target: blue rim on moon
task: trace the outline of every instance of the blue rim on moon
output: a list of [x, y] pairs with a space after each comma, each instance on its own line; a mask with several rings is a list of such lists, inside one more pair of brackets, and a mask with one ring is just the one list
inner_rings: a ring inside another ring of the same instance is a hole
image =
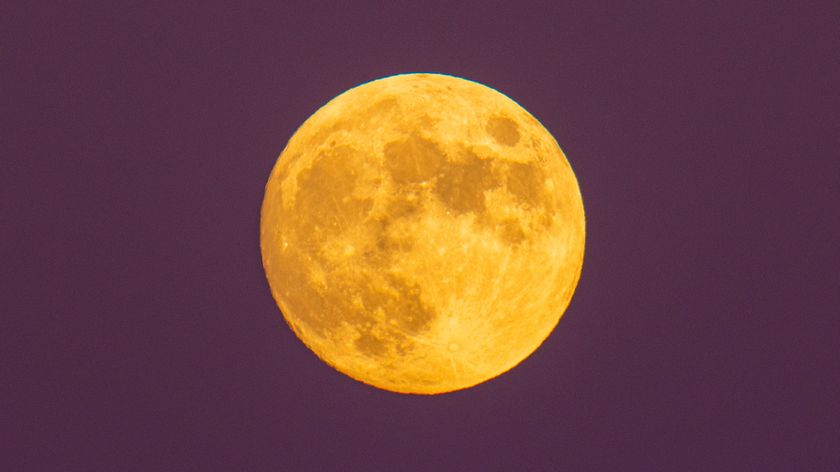
[[323, 106], [299, 128], [280, 156], [267, 182], [261, 217], [261, 246], [263, 263], [273, 295], [287, 321], [301, 340], [324, 361], [354, 379], [387, 390], [404, 393], [435, 394], [466, 388], [498, 376], [528, 357], [550, 335], [569, 303], [581, 272], [585, 232], [583, 205], [575, 176], [555, 140], [535, 118], [508, 97], [476, 82], [440, 74], [407, 74], [384, 78], [350, 89]]

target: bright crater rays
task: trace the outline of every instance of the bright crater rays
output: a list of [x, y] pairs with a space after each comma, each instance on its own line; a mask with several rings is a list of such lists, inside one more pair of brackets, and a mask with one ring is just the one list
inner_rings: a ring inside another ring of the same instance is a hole
[[339, 95], [311, 116], [295, 133], [277, 161], [266, 186], [261, 219], [261, 246], [263, 263], [274, 298], [297, 336], [324, 361], [351, 377], [383, 389], [407, 393], [433, 394], [466, 388], [502, 374], [531, 354], [553, 330], [569, 303], [580, 275], [584, 248], [584, 212], [576, 179], [557, 143], [535, 118], [506, 96], [477, 83], [445, 75], [404, 74], [367, 83]]

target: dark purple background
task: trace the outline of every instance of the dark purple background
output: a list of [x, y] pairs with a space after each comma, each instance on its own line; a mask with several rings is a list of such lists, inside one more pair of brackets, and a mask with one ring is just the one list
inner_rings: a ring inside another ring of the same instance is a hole
[[[0, 394], [0, 470], [59, 471], [596, 470], [840, 470], [840, 369], [837, 345], [840, 338], [840, 156], [838, 152], [838, 3], [778, 2], [630, 2], [622, 7], [548, 1], [517, 6], [517, 2], [373, 4], [342, 8], [278, 1], [246, 6], [244, 2], [52, 2], [62, 6], [13, 1], [0, 3]], [[257, 242], [262, 189], [274, 161], [297, 126], [328, 99], [361, 82], [410, 70], [443, 72], [479, 81], [510, 95], [544, 123], [567, 153], [581, 185], [588, 219], [587, 251], [580, 286], [560, 326], [537, 352], [513, 371], [473, 389], [436, 397], [403, 396], [373, 389], [332, 371], [306, 349], [286, 326], [265, 282]]]

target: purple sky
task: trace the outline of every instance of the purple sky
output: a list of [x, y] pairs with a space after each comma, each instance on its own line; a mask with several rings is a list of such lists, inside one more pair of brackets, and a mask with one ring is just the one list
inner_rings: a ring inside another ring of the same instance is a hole
[[[11, 471], [335, 471], [840, 470], [840, 354], [840, 186], [838, 2], [628, 2], [623, 8], [587, 2], [353, 2], [353, 8], [286, 2], [36, 2], [11, 0], [0, 5], [0, 469]], [[490, 85], [515, 99], [545, 124], [566, 152], [581, 185], [587, 216], [587, 246], [582, 278], [568, 312], [544, 346], [514, 370], [476, 388], [436, 397], [403, 396], [373, 389], [337, 373], [313, 356], [286, 326], [269, 292], [260, 261], [258, 228], [263, 186], [279, 152], [298, 125], [327, 100], [360, 82], [412, 70], [448, 73]]]

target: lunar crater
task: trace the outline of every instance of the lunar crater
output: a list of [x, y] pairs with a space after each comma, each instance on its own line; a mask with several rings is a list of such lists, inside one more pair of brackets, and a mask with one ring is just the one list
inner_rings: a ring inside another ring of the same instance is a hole
[[486, 127], [487, 131], [493, 138], [497, 142], [505, 146], [514, 146], [518, 143], [520, 138], [519, 129], [517, 125], [512, 119], [502, 116], [493, 116], [488, 122]]

